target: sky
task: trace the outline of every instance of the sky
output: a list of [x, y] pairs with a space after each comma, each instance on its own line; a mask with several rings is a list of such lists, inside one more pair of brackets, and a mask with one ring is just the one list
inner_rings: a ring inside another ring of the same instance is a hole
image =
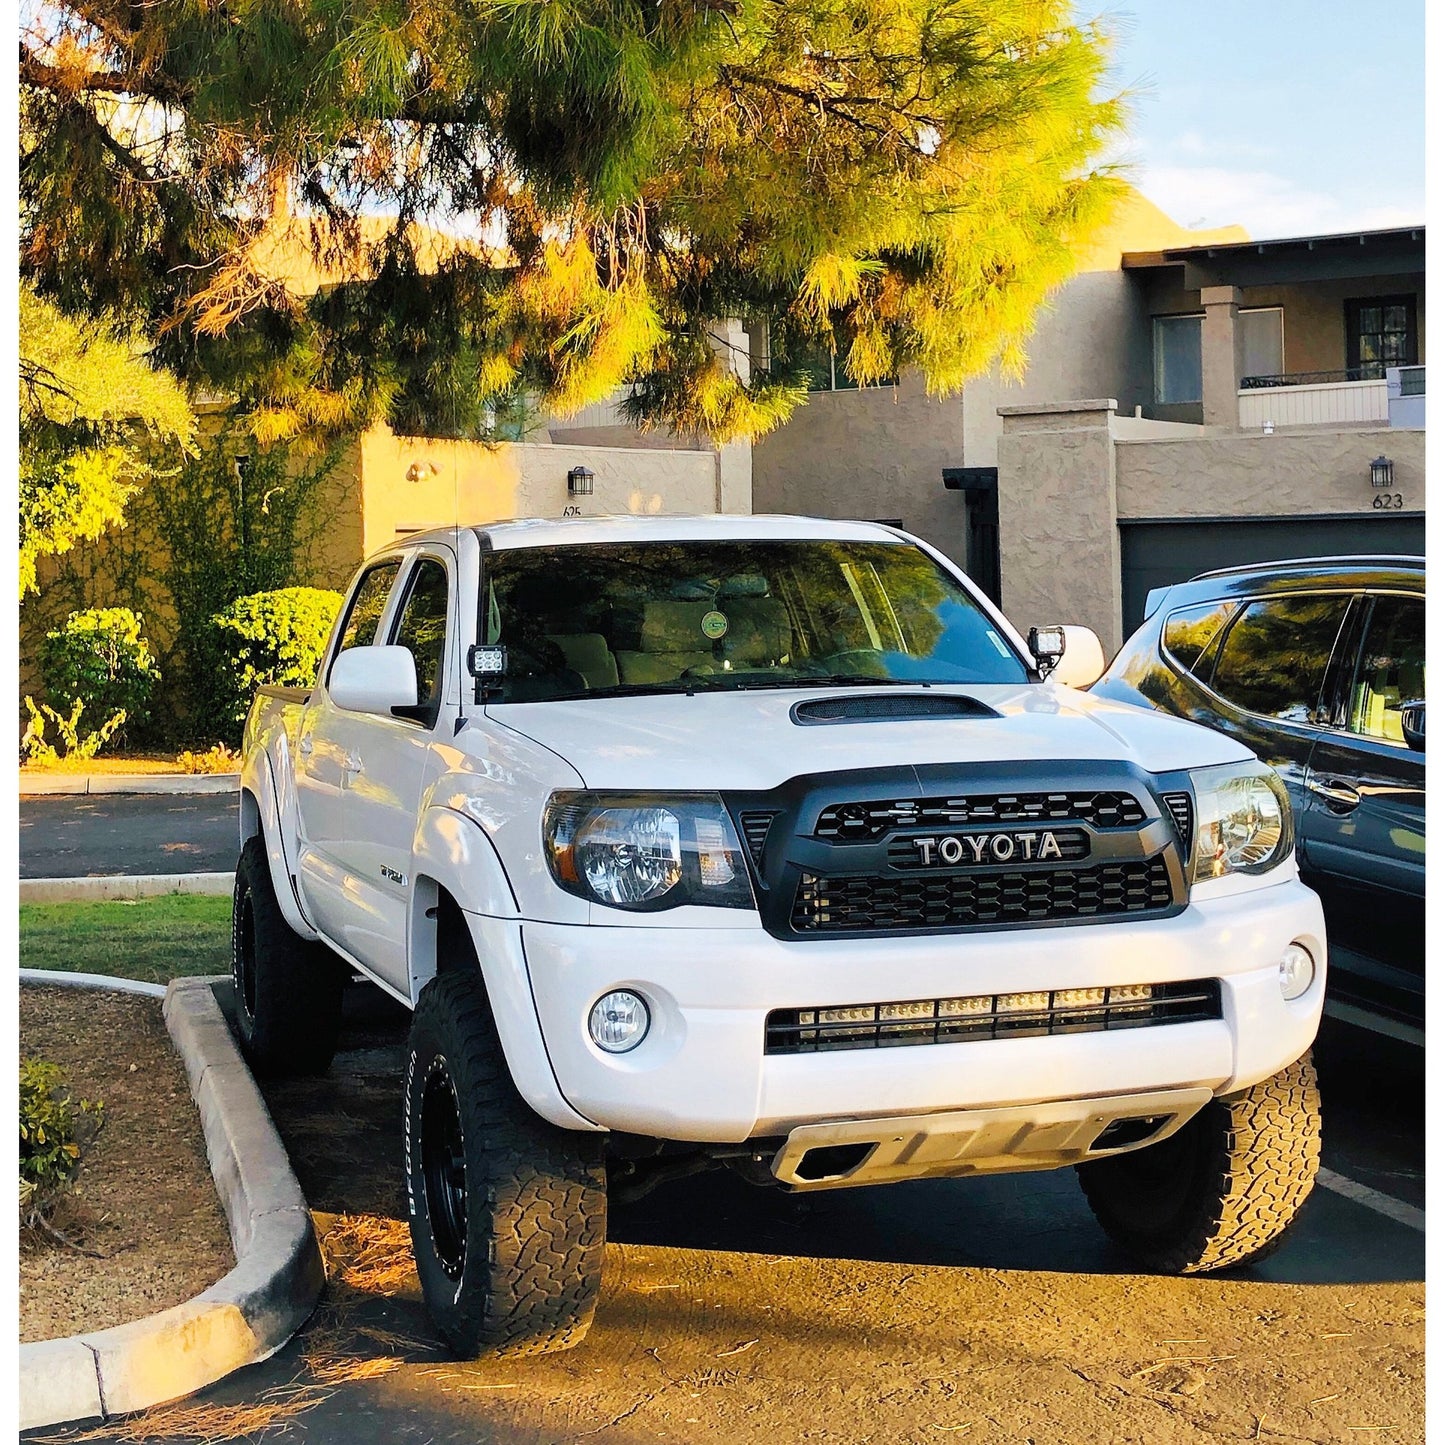
[[1113, 84], [1132, 95], [1130, 137], [1119, 151], [1130, 179], [1179, 224], [1195, 227], [1240, 224], [1256, 239], [1423, 223], [1425, 216], [1425, 0], [1123, 0], [1100, 10], [1080, 3], [1079, 16], [1100, 15], [1116, 35]]

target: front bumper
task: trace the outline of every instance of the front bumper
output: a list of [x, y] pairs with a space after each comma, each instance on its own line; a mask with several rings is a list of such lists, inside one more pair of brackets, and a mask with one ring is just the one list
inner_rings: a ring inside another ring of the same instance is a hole
[[[605, 1128], [676, 1140], [725, 1143], [785, 1135], [805, 1125], [1185, 1090], [1235, 1091], [1276, 1073], [1308, 1049], [1318, 1027], [1324, 987], [1325, 930], [1318, 896], [1292, 877], [1263, 888], [1195, 898], [1184, 912], [1170, 918], [1008, 932], [787, 943], [757, 930], [523, 923], [523, 946], [544, 1042], [561, 1094], [578, 1114]], [[1221, 984], [1222, 1018], [1128, 1030], [787, 1055], [764, 1053], [764, 1027], [769, 1011], [993, 993], [1184, 981], [1217, 977]], [[629, 1054], [607, 1055], [590, 1043], [585, 1022], [594, 1000], [615, 987], [643, 995], [653, 1018], [647, 1038]], [[1318, 962], [1315, 981], [1304, 997], [1286, 1002], [1277, 985], [1279, 955], [1293, 941], [1303, 942]]]

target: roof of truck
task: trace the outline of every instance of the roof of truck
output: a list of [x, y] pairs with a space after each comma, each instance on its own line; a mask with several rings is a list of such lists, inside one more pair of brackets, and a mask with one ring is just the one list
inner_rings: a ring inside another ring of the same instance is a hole
[[[899, 541], [899, 532], [885, 525], [871, 522], [798, 516], [725, 514], [715, 515], [600, 516], [569, 518], [539, 518], [479, 524], [473, 527], [484, 549], [503, 550], [609, 542], [812, 539], [854, 541]], [[454, 529], [447, 528], [411, 535], [406, 542], [430, 539], [444, 540]]]

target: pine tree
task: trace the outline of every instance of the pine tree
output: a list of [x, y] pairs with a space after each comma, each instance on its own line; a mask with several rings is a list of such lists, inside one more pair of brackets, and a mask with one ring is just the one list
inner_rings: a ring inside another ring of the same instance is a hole
[[[162, 334], [159, 356], [185, 378], [236, 395], [261, 441], [327, 436], [381, 414], [400, 430], [466, 429], [484, 402], [524, 391], [563, 415], [628, 385], [635, 420], [725, 438], [765, 433], [805, 398], [804, 357], [824, 347], [852, 380], [866, 385], [915, 366], [940, 393], [996, 362], [1017, 369], [1036, 308], [1071, 273], [1073, 248], [1106, 218], [1120, 187], [1100, 158], [1121, 123], [1121, 102], [1104, 94], [1108, 37], [1056, 0], [196, 0], [32, 0], [22, 23], [22, 271], [67, 310], [138, 309]], [[715, 322], [727, 316], [766, 324], [770, 354], [746, 384], [720, 358]]]

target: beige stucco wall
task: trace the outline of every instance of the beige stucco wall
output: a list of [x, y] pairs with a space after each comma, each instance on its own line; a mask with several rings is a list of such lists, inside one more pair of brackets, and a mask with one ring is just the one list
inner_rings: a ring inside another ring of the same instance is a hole
[[[523, 517], [558, 517], [574, 506], [580, 515], [710, 513], [721, 510], [718, 460], [716, 452], [584, 447], [527, 443], [494, 445], [396, 436], [381, 426], [368, 431], [360, 441], [364, 504], [363, 551], [366, 555], [405, 533], [460, 521], [473, 523]], [[594, 492], [589, 497], [568, 497], [567, 471], [581, 464], [595, 473]], [[407, 472], [415, 465], [425, 473], [418, 481], [407, 481]]]
[[997, 452], [1000, 480], [1000, 544], [1003, 610], [1018, 628], [1067, 622], [1092, 627], [1110, 655], [1122, 643], [1119, 538], [1114, 492], [1114, 447], [1108, 424], [1111, 401], [1081, 402], [1005, 415]]
[[1369, 547], [1366, 529], [1377, 513], [1372, 506], [1377, 494], [1369, 483], [1369, 461], [1382, 454], [1394, 461], [1395, 493], [1402, 498], [1402, 511], [1425, 509], [1425, 432], [1386, 427], [1365, 429], [1310, 428], [1270, 435], [1243, 434], [1174, 438], [1116, 439], [1116, 492], [1119, 516], [1128, 519], [1233, 516], [1246, 517], [1360, 513], [1362, 551]]
[[999, 448], [1001, 561], [1004, 611], [1020, 627], [1049, 622], [1078, 622], [1095, 629], [1109, 654], [1122, 644], [1119, 519], [1253, 518], [1358, 515], [1361, 552], [1370, 550], [1370, 523], [1380, 515], [1369, 479], [1369, 462], [1383, 453], [1393, 461], [1398, 511], [1420, 512], [1426, 505], [1425, 432], [1395, 428], [1300, 428], [1267, 436], [1115, 416], [1107, 399], [1005, 411]]
[[998, 408], [1108, 393], [1128, 409], [1148, 400], [1152, 381], [1148, 313], [1133, 279], [1119, 268], [1124, 251], [1247, 239], [1238, 227], [1196, 233], [1178, 225], [1140, 194], [1129, 191], [1110, 225], [1078, 251], [1079, 273], [1052, 296], [1038, 315], [1024, 377], [1014, 382], [991, 371], [947, 398], [929, 398], [920, 375], [905, 374], [896, 388], [814, 393], [783, 427], [754, 445], [754, 509], [864, 518], [899, 517], [907, 527], [961, 561], [965, 552], [966, 506], [964, 493], [944, 491], [941, 474], [944, 467], [997, 465], [1001, 427]]
[[855, 391], [815, 392], [784, 426], [753, 444], [752, 497], [755, 512], [854, 518], [901, 518], [904, 526], [957, 558], [963, 555], [965, 510], [962, 494], [943, 491], [942, 467], [962, 465], [964, 429], [961, 399], [928, 397], [920, 374], [908, 373], [894, 386]]

